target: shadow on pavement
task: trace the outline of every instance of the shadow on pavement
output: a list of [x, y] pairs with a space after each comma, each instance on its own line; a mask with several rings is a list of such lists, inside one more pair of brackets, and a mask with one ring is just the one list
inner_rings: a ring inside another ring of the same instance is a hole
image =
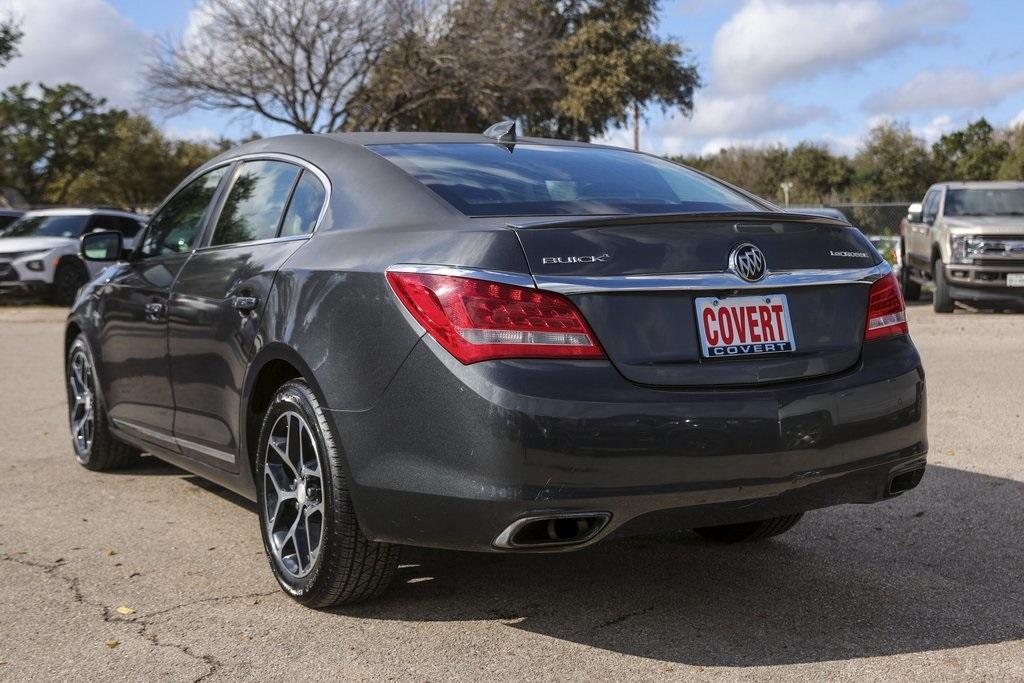
[[1002, 642], [1024, 638], [1024, 557], [1020, 531], [1024, 526], [1024, 483], [932, 465], [919, 489], [898, 499], [873, 506], [850, 506], [808, 515], [790, 534], [762, 544], [724, 546], [708, 544], [687, 533], [614, 541], [575, 553], [523, 556], [462, 553], [406, 548], [395, 584], [383, 600], [338, 611], [351, 617], [398, 621], [498, 620], [513, 628], [610, 651], [687, 664], [713, 666], [760, 666], [879, 656]]

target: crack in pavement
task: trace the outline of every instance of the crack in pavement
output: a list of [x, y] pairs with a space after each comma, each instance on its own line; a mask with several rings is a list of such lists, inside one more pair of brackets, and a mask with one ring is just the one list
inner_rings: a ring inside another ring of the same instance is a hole
[[182, 603], [153, 612], [124, 617], [112, 612], [108, 605], [86, 598], [81, 588], [81, 579], [73, 575], [66, 575], [60, 571], [68, 566], [66, 561], [60, 560], [48, 563], [40, 562], [24, 557], [20, 557], [23, 553], [0, 555], [0, 561], [9, 562], [40, 570], [46, 575], [62, 581], [71, 593], [74, 602], [99, 610], [104, 622], [135, 627], [135, 632], [154, 647], [171, 648], [205, 665], [208, 669], [204, 674], [194, 679], [192, 683], [198, 683], [215, 675], [222, 668], [223, 663], [212, 655], [195, 652], [186, 644], [170, 642], [162, 642], [153, 630], [153, 624], [149, 622], [153, 617], [166, 615], [180, 609], [201, 604], [222, 602], [276, 595], [279, 591], [252, 592], [243, 594], [208, 597]]

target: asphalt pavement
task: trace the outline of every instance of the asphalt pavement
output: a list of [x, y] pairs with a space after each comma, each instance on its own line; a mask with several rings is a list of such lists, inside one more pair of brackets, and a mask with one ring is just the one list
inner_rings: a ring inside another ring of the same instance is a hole
[[138, 469], [108, 474], [91, 473], [75, 464], [67, 431], [62, 373], [62, 311], [40, 307], [0, 308], [0, 680], [219, 680], [283, 678], [317, 680], [652, 680], [656, 679], [847, 680], [1024, 679], [1024, 315], [959, 312], [938, 317], [925, 305], [910, 310], [911, 331], [924, 357], [929, 386], [930, 467], [918, 490], [873, 506], [844, 506], [808, 514], [794, 530], [770, 543], [713, 546], [688, 533], [613, 541], [573, 554], [506, 556], [407, 549], [393, 590], [376, 602], [324, 613], [304, 609], [280, 593], [265, 563], [253, 505], [224, 490], [149, 457]]

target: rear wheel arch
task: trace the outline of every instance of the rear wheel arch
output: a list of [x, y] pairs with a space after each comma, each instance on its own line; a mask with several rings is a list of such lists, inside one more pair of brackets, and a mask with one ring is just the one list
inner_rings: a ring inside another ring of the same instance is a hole
[[244, 455], [253, 474], [256, 462], [257, 446], [264, 416], [278, 389], [287, 382], [294, 379], [303, 379], [309, 386], [323, 404], [323, 393], [315, 379], [313, 372], [297, 352], [282, 344], [272, 344], [263, 348], [251, 364], [243, 386], [243, 394], [241, 422], [244, 426], [243, 441], [245, 451]]

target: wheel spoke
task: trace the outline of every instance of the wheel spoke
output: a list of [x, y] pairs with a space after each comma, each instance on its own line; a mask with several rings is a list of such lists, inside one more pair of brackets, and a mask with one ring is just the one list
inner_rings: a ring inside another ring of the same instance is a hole
[[321, 475], [320, 446], [315, 433], [304, 416], [294, 411], [288, 411], [278, 417], [270, 430], [270, 437], [265, 445], [263, 501], [265, 531], [272, 540], [268, 545], [275, 558], [277, 566], [296, 578], [307, 575], [313, 568], [318, 558], [325, 527], [323, 487]]

